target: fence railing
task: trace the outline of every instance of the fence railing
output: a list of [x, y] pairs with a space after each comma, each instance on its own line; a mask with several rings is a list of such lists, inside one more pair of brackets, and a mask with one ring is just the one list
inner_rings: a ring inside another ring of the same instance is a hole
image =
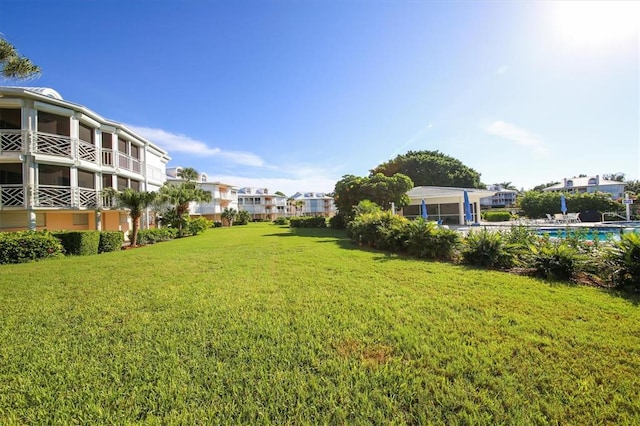
[[0, 129], [0, 153], [9, 152], [17, 152], [19, 153], [24, 152], [24, 146], [23, 142], [26, 132], [21, 130]]
[[[40, 185], [35, 189], [34, 196], [34, 207], [88, 208], [98, 208], [99, 195], [97, 190], [89, 188], [85, 188], [48, 185]], [[100, 201], [103, 201], [101, 196]]]
[[25, 203], [24, 190], [24, 186], [21, 184], [4, 184], [0, 186], [0, 208], [5, 207], [24, 207]]

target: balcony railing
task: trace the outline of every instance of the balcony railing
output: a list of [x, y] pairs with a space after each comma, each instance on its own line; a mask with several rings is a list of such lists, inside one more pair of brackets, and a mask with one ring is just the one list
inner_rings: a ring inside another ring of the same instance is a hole
[[73, 158], [72, 153], [72, 143], [71, 138], [67, 136], [50, 134], [49, 133], [37, 132], [32, 151], [36, 153], [44, 154], [68, 158]]
[[141, 173], [141, 164], [140, 160], [132, 157], [124, 153], [118, 152], [117, 157], [118, 155], [118, 166], [123, 169], [135, 172], [136, 173]]
[[0, 129], [0, 154], [7, 152], [15, 152], [20, 153], [24, 152], [23, 136], [24, 132], [22, 130]]
[[14, 184], [12, 185], [6, 184], [4, 185], [0, 185], [0, 208], [7, 207], [24, 207], [24, 186], [21, 184]]
[[35, 207], [51, 207], [74, 208], [98, 208], [98, 191], [90, 188], [75, 188], [64, 186], [40, 185], [35, 189], [34, 204]]
[[97, 150], [94, 144], [81, 140], [77, 140], [77, 154], [76, 158], [86, 161], [93, 162], [97, 162]]
[[102, 161], [102, 165], [114, 166], [113, 158], [114, 156], [114, 152], [110, 149], [104, 149], [103, 147], [101, 155]]

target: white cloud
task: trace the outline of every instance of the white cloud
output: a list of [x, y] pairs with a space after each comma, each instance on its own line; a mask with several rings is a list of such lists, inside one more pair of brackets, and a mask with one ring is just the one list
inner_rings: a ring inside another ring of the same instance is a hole
[[534, 134], [525, 129], [519, 127], [513, 124], [499, 120], [494, 122], [485, 129], [487, 133], [498, 136], [516, 143], [516, 144], [530, 148], [538, 154], [547, 154], [547, 148], [543, 141], [542, 141]]
[[205, 143], [191, 138], [182, 134], [171, 133], [161, 129], [127, 125], [127, 127], [166, 150], [170, 153], [175, 152], [180, 152], [204, 156], [214, 156], [223, 158], [230, 162], [242, 165], [258, 167], [265, 166], [264, 160], [253, 153], [236, 151], [224, 151], [219, 148], [214, 148], [210, 147]]

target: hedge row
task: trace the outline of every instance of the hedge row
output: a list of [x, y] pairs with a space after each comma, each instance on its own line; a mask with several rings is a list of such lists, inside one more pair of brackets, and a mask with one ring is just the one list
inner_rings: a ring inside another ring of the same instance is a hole
[[0, 264], [17, 263], [21, 263], [48, 258], [55, 258], [64, 256], [64, 250], [60, 240], [55, 237], [50, 233], [45, 231], [19, 231], [21, 232], [0, 233]]
[[303, 217], [293, 217], [289, 218], [290, 227], [305, 228], [325, 228], [327, 225], [325, 217], [307, 217], [301, 216]]
[[[137, 242], [138, 245], [144, 245], [153, 244], [159, 242], [171, 240], [177, 238], [178, 234], [178, 228], [161, 227], [163, 228], [157, 228], [143, 229], [138, 231]], [[129, 233], [129, 239], [131, 238], [130, 231]]]

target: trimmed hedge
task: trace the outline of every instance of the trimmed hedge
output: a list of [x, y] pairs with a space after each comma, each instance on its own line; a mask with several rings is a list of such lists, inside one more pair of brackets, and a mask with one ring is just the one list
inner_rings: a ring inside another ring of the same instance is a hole
[[488, 222], [500, 222], [509, 221], [511, 218], [511, 213], [507, 211], [488, 211], [483, 214], [483, 216], [484, 220]]
[[295, 228], [324, 228], [327, 226], [325, 217], [292, 217], [289, 219], [290, 227]]
[[19, 231], [21, 232], [0, 233], [0, 264], [22, 263], [49, 258], [58, 258], [63, 256], [63, 247], [60, 240], [47, 231]]
[[100, 231], [63, 231], [53, 233], [54, 236], [59, 239], [67, 255], [94, 255], [98, 254], [98, 249], [100, 241]]
[[[177, 238], [178, 234], [178, 228], [173, 228], [164, 227], [160, 228], [143, 229], [138, 231], [138, 245], [142, 245], [153, 244], [157, 242], [166, 241], [171, 240]], [[130, 231], [129, 234], [130, 237]]]
[[121, 250], [122, 246], [124, 242], [124, 233], [121, 231], [101, 231], [100, 236], [98, 248], [98, 253], [112, 252]]

